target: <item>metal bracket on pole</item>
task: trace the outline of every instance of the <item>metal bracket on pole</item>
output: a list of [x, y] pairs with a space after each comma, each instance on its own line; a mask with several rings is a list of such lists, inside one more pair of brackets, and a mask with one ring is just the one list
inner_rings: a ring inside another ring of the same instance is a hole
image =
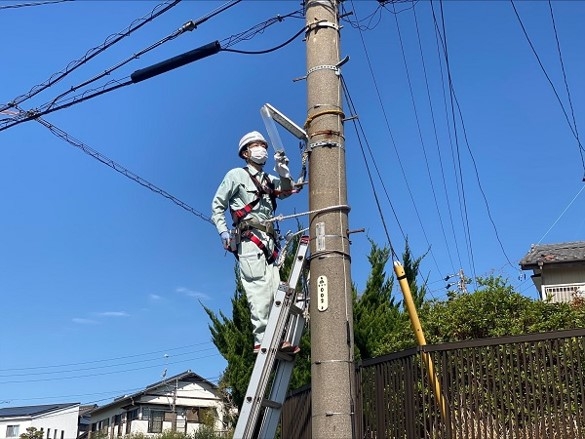
[[294, 82], [306, 79], [309, 75], [315, 71], [319, 70], [328, 69], [333, 70], [338, 77], [341, 73], [340, 67], [349, 61], [350, 57], [347, 55], [337, 63], [334, 65], [320, 65], [310, 68], [307, 72], [305, 76], [294, 78], [293, 81]]
[[308, 145], [308, 149], [310, 152], [313, 148], [320, 147], [334, 147], [343, 148], [343, 145], [340, 143], [327, 140], [326, 141], [322, 141], [311, 143]]
[[317, 21], [307, 26], [306, 34], [307, 33], [308, 33], [315, 29], [329, 27], [327, 28], [332, 28], [338, 31], [343, 27], [333, 22], [322, 20], [321, 21]]

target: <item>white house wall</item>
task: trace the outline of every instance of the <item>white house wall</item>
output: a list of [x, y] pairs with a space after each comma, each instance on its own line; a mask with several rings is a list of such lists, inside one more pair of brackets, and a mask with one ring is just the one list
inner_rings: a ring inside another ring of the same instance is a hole
[[[196, 422], [187, 422], [183, 408], [214, 408], [219, 417], [215, 426], [215, 430], [223, 430], [223, 414], [221, 402], [210, 386], [205, 383], [179, 382], [175, 393], [175, 381], [170, 381], [164, 385], [151, 389], [143, 395], [137, 395], [132, 401], [127, 398], [120, 399], [118, 403], [104, 406], [102, 409], [98, 408], [96, 413], [91, 413], [91, 421], [92, 427], [105, 420], [109, 420], [107, 431], [110, 437], [116, 437], [118, 429], [114, 425], [114, 417], [122, 414], [122, 435], [126, 435], [127, 421], [124, 414], [129, 410], [122, 409], [133, 403], [134, 408], [140, 408], [138, 418], [132, 421], [129, 433], [142, 433], [148, 436], [148, 420], [142, 420], [142, 408], [146, 407], [167, 412], [171, 412], [174, 404], [177, 414], [177, 427], [179, 431], [185, 431], [185, 425], [187, 434], [192, 434], [199, 429], [201, 424]], [[170, 430], [173, 424], [166, 419], [163, 423], [163, 430]]]
[[7, 439], [7, 425], [19, 425], [19, 435], [26, 432], [26, 428], [34, 427], [38, 430], [43, 429], [45, 439], [76, 439], [78, 432], [78, 427], [79, 405], [33, 417], [4, 418], [0, 420], [0, 439]]

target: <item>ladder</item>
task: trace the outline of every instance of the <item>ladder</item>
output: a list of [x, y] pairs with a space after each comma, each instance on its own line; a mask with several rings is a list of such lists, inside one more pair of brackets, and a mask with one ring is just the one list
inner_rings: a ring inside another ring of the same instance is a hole
[[299, 242], [295, 259], [287, 282], [281, 282], [275, 296], [271, 309], [265, 333], [254, 366], [234, 434], [234, 439], [270, 439], [274, 438], [280, 417], [280, 413], [286, 396], [295, 360], [294, 354], [279, 351], [281, 344], [286, 341], [295, 346], [299, 344], [305, 324], [307, 304], [307, 298], [302, 292], [296, 293], [296, 287], [305, 265], [309, 242], [309, 236], [302, 236]]

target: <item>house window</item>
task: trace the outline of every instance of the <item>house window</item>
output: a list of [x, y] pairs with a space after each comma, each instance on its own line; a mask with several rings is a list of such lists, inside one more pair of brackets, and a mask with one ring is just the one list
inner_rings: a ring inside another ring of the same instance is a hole
[[132, 421], [138, 419], [138, 410], [140, 409], [134, 409], [134, 410], [127, 412], [126, 421], [126, 429], [125, 433], [130, 435], [131, 431]]
[[9, 438], [14, 437], [18, 437], [19, 435], [19, 425], [8, 425], [7, 428], [6, 433], [6, 437]]
[[148, 421], [148, 433], [162, 433], [163, 428], [164, 412], [160, 411], [151, 410], [150, 415]]

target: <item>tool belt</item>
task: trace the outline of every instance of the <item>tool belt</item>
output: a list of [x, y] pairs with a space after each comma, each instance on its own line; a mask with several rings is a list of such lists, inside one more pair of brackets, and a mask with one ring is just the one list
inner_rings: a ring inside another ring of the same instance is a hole
[[270, 223], [263, 224], [257, 221], [251, 220], [247, 220], [249, 221], [244, 220], [237, 225], [237, 227], [241, 234], [244, 232], [252, 230], [259, 230], [271, 236], [276, 243], [277, 239], [273, 223], [269, 222]]

